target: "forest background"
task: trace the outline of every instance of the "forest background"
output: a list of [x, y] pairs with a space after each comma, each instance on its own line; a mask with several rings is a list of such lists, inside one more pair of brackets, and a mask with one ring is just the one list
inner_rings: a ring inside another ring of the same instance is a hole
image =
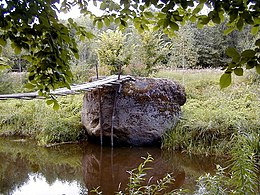
[[[141, 33], [136, 30], [133, 25], [129, 25], [124, 32], [119, 31], [116, 25], [102, 26], [98, 28], [93, 25], [93, 21], [88, 17], [75, 18], [76, 23], [84, 27], [89, 31], [93, 33], [92, 39], [84, 39], [84, 36], [77, 37], [77, 43], [79, 51], [79, 59], [73, 59], [71, 63], [71, 68], [74, 76], [73, 83], [87, 82], [90, 77], [95, 75], [95, 65], [99, 65], [101, 75], [107, 75], [107, 73], [113, 73], [117, 72], [117, 66], [122, 66], [125, 74], [129, 74], [137, 76], [147, 76], [155, 73], [161, 68], [171, 69], [180, 68], [185, 69], [190, 68], [194, 69], [205, 68], [221, 68], [226, 67], [229, 61], [225, 50], [230, 47], [235, 48], [240, 52], [244, 50], [253, 49], [255, 40], [260, 36], [253, 36], [250, 32], [250, 28], [245, 28], [242, 32], [234, 31], [227, 35], [223, 34], [227, 28], [225, 24], [213, 24], [206, 26], [202, 29], [198, 29], [196, 24], [190, 22], [181, 27], [174, 38], [170, 38], [161, 31], [153, 31], [152, 27], [147, 31]], [[16, 53], [11, 44], [7, 44], [4, 48], [2, 53], [1, 60], [7, 62], [11, 68], [7, 72], [26, 72], [30, 64], [26, 60], [21, 57], [26, 52]], [[16, 84], [17, 80], [7, 77], [11, 76], [2, 72], [0, 76], [1, 82], [0, 93], [12, 93], [18, 90], [12, 85], [12, 81]], [[236, 71], [237, 75], [241, 75], [243, 73]], [[18, 92], [24, 90], [19, 88]]]

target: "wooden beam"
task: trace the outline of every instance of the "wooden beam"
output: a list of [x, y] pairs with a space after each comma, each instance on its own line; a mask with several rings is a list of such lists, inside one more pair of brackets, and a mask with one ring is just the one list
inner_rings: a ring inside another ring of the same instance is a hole
[[[122, 75], [120, 76], [120, 80], [118, 80], [118, 75], [113, 75], [102, 79], [87, 83], [83, 83], [78, 85], [71, 85], [71, 89], [65, 88], [60, 88], [56, 90], [50, 92], [51, 95], [63, 96], [77, 94], [83, 91], [90, 91], [96, 89], [101, 89], [105, 86], [111, 86], [120, 84], [125, 81], [130, 80], [135, 80], [134, 78], [128, 75]], [[32, 92], [30, 93], [26, 93], [10, 94], [6, 94], [0, 95], [0, 100], [15, 99], [31, 99], [38, 98], [40, 99], [45, 98], [38, 95], [38, 92]]]

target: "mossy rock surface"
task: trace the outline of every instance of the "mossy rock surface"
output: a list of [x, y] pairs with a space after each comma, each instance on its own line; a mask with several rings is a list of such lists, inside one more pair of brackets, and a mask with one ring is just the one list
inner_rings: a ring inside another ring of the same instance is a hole
[[[166, 79], [144, 78], [136, 78], [136, 81], [126, 81], [120, 86], [107, 86], [101, 89], [94, 90], [85, 94], [83, 101], [82, 121], [84, 127], [91, 138], [99, 140], [101, 133], [101, 128], [104, 143], [110, 143], [111, 137], [111, 130], [113, 110], [114, 105], [113, 139], [115, 145], [124, 145], [139, 146], [160, 144], [163, 133], [169, 129], [173, 128], [178, 120], [181, 113], [181, 107], [186, 101], [186, 96], [184, 88], [177, 83]], [[99, 93], [101, 97], [102, 126], [100, 123], [99, 117], [100, 119]], [[118, 93], [119, 87], [121, 92]]]

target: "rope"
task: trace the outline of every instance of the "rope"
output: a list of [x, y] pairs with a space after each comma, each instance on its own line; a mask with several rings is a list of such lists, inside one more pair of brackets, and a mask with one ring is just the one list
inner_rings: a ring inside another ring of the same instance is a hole
[[[102, 128], [103, 122], [102, 108], [101, 101], [101, 90], [102, 89], [98, 88], [98, 94], [99, 110], [99, 116], [100, 132], [100, 144], [102, 147], [103, 143], [103, 126]], [[99, 79], [98, 64], [96, 64], [96, 77], [98, 81]]]
[[111, 125], [111, 147], [115, 146], [114, 145], [114, 136], [113, 138], [114, 130], [114, 124], [116, 109], [117, 104], [117, 100], [121, 92], [122, 85], [121, 82], [118, 86], [118, 89], [116, 89], [115, 94], [113, 108], [112, 114]]

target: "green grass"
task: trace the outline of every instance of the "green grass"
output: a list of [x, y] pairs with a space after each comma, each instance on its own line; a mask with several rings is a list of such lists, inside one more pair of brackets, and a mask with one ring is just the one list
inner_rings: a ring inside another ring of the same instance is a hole
[[23, 87], [26, 82], [26, 73], [20, 73], [5, 71], [0, 71], [0, 94], [5, 94], [21, 92], [29, 90], [24, 88]]
[[54, 143], [68, 142], [72, 142], [77, 141], [85, 137], [83, 129], [81, 123], [81, 117], [82, 95], [75, 96], [70, 96], [58, 99], [60, 104], [60, 108], [58, 111], [54, 111], [52, 107], [47, 105], [45, 101], [41, 100], [32, 100], [28, 101], [20, 100], [12, 100], [0, 101], [0, 108], [2, 112], [0, 114], [0, 136], [11, 136], [15, 135], [20, 136], [25, 136], [36, 139], [40, 145], [46, 145]]
[[190, 70], [184, 71], [180, 70], [172, 71], [160, 71], [156, 76], [158, 77], [172, 79], [184, 85], [187, 95], [187, 102], [182, 108], [183, 114], [181, 119], [176, 128], [168, 132], [164, 137], [163, 148], [185, 151], [191, 153], [196, 153], [209, 155], [214, 154], [220, 155], [227, 154], [233, 145], [232, 136], [239, 131], [250, 132], [258, 132], [260, 128], [259, 83], [256, 82], [250, 74], [240, 77], [234, 78], [234, 81], [231, 87], [221, 90], [219, 86], [219, 79], [223, 71], [209, 70]]

